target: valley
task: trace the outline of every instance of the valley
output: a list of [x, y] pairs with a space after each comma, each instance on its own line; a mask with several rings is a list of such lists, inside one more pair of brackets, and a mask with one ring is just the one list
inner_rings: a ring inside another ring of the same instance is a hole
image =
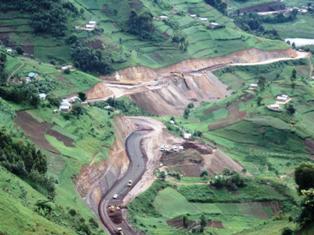
[[314, 143], [313, 117], [314, 87], [312, 35], [313, 6], [310, 0], [277, 1], [233, 0], [120, 0], [72, 0], [10, 1], [0, 0], [0, 231], [0, 235], [75, 235], [137, 235], [185, 235], [189, 234], [228, 235], [309, 235], [313, 235]]

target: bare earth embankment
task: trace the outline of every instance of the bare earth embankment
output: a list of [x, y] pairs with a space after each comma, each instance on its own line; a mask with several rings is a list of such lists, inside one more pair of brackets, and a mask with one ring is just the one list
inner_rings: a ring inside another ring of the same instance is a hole
[[112, 75], [102, 77], [103, 81], [95, 86], [87, 93], [88, 101], [90, 102], [108, 99], [110, 97], [115, 97], [128, 96], [136, 103], [146, 111], [158, 115], [178, 115], [182, 114], [187, 105], [192, 102], [196, 103], [224, 98], [230, 94], [230, 92], [225, 85], [214, 76], [211, 71], [228, 66], [255, 65], [271, 63], [288, 60], [306, 58], [309, 54], [296, 51], [291, 49], [274, 51], [263, 51], [255, 49], [241, 51], [225, 56], [207, 59], [196, 59], [186, 60], [168, 67], [159, 69], [152, 69], [144, 67], [133, 67], [122, 70]]

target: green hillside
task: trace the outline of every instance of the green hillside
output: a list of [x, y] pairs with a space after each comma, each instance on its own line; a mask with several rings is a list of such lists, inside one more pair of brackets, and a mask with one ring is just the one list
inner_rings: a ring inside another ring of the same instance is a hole
[[[31, 19], [30, 15], [26, 12], [17, 16], [16, 12], [8, 9], [0, 18], [0, 37], [2, 42], [8, 46], [15, 48], [20, 47], [28, 54], [32, 55], [44, 61], [58, 63], [70, 63], [70, 52], [69, 37], [76, 37], [78, 42], [90, 48], [97, 49], [108, 48], [113, 58], [114, 69], [131, 65], [140, 64], [151, 67], [160, 67], [178, 62], [188, 58], [200, 58], [211, 57], [228, 54], [232, 52], [249, 48], [258, 48], [267, 50], [287, 48], [284, 44], [253, 36], [239, 30], [229, 18], [223, 15], [202, 0], [179, 1], [175, 2], [166, 0], [155, 2], [143, 0], [129, 1], [118, 1], [104, 0], [100, 1], [80, 0], [70, 0], [77, 12], [68, 14], [66, 24], [67, 28], [63, 36], [51, 37], [46, 34], [34, 34], [33, 29], [29, 26]], [[128, 20], [132, 9], [140, 15], [145, 13], [151, 15], [153, 29], [149, 34], [150, 39], [144, 39], [128, 32]], [[82, 26], [90, 20], [96, 20], [98, 30], [91, 32], [76, 30], [74, 26]], [[207, 29], [207, 24], [212, 21], [224, 25], [225, 28], [214, 30]], [[175, 37], [183, 38], [187, 46], [183, 46], [176, 41]], [[198, 17], [207, 18], [209, 21], [201, 21]], [[165, 20], [158, 19], [161, 16], [166, 16]], [[198, 15], [192, 18], [191, 15]]]

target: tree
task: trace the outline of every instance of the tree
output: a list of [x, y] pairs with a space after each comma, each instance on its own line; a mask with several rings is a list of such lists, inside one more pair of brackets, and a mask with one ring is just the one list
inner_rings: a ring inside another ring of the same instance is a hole
[[304, 198], [301, 205], [301, 213], [298, 218], [298, 222], [300, 223], [301, 227], [305, 227], [305, 226], [313, 223], [314, 221], [314, 188], [311, 188], [307, 190], [302, 190], [301, 193], [304, 197]]
[[24, 50], [20, 47], [18, 47], [17, 46], [16, 51], [18, 55], [23, 55], [24, 54]]
[[282, 235], [293, 235], [293, 232], [290, 228], [286, 227], [285, 227], [282, 232]]
[[95, 72], [103, 74], [107, 74], [112, 72], [113, 71], [112, 64], [111, 56], [112, 56], [109, 51], [103, 52], [98, 50], [94, 50], [84, 46], [76, 44], [72, 48], [71, 54], [73, 61], [74, 59], [75, 66], [87, 72]]
[[153, 17], [151, 13], [147, 12], [146, 12], [139, 14], [138, 15], [136, 11], [132, 10], [127, 23], [127, 31], [132, 34], [136, 35], [143, 39], [150, 39], [152, 38], [152, 34], [155, 30], [153, 23]]
[[182, 218], [183, 227], [186, 228], [188, 227], [188, 219], [186, 215], [185, 214]]
[[190, 114], [190, 109], [188, 108], [187, 107], [184, 111], [183, 117], [186, 119], [188, 119]]
[[260, 106], [261, 106], [263, 98], [260, 96], [258, 96], [257, 99], [257, 105]]
[[0, 85], [2, 85], [6, 83], [7, 81], [7, 77], [5, 73], [5, 67], [7, 59], [7, 58], [6, 54], [2, 53], [0, 55]]
[[166, 173], [163, 171], [161, 171], [158, 176], [159, 179], [163, 181], [165, 181], [166, 177]]
[[78, 118], [85, 113], [85, 111], [82, 106], [81, 104], [77, 103], [72, 106], [71, 114], [72, 114]]
[[296, 110], [293, 104], [288, 104], [287, 108], [286, 109], [287, 113], [289, 116], [293, 116], [295, 114]]
[[314, 164], [310, 163], [303, 163], [295, 169], [295, 181], [298, 186], [298, 191], [300, 192], [303, 190], [307, 190], [311, 188], [314, 188]]
[[262, 76], [260, 78], [259, 76], [258, 82], [258, 86], [262, 92], [265, 88], [266, 86], [266, 78]]
[[200, 218], [200, 223], [201, 229], [200, 229], [202, 233], [204, 230], [204, 228], [206, 228], [208, 222], [206, 217], [204, 216], [206, 215], [201, 215]]
[[85, 93], [83, 92], [79, 92], [78, 95], [79, 99], [83, 102], [86, 101], [87, 97]]

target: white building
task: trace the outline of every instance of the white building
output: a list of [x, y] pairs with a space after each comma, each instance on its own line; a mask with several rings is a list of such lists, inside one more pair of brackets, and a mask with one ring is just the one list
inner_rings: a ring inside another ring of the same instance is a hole
[[62, 112], [67, 112], [71, 111], [72, 106], [70, 102], [66, 99], [63, 99], [59, 107], [59, 111]]
[[200, 17], [199, 16], [199, 20], [202, 21], [208, 21], [208, 18]]
[[192, 134], [187, 132], [184, 132], [183, 134], [183, 138], [186, 139], [191, 139], [192, 138]]
[[290, 102], [291, 100], [291, 99], [288, 95], [284, 95], [284, 94], [282, 95], [278, 95], [276, 98], [276, 102], [280, 104], [286, 104]]
[[282, 111], [281, 106], [277, 103], [269, 105], [268, 104], [267, 108], [272, 111], [276, 111], [279, 112], [277, 111]]
[[46, 100], [47, 94], [43, 93], [39, 93], [39, 99], [42, 100]]

